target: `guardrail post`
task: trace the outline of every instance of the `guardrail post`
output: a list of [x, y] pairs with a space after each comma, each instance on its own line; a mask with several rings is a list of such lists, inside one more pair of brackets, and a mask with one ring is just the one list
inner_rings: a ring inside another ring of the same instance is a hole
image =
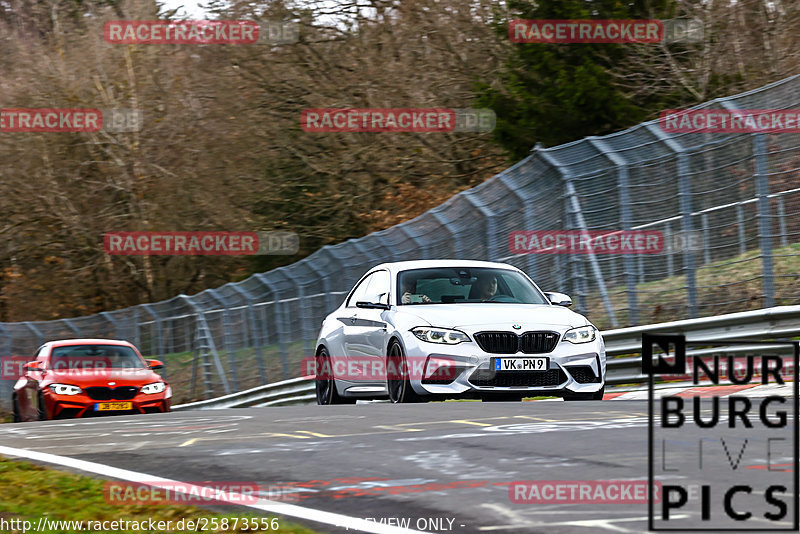
[[780, 237], [780, 242], [782, 247], [788, 246], [788, 239], [787, 230], [785, 209], [783, 195], [777, 195], [777, 203], [778, 217]]
[[[678, 154], [679, 194], [682, 228], [685, 236], [690, 236], [693, 229], [692, 215], [691, 182], [689, 171], [688, 155], [684, 152]], [[698, 296], [697, 291], [695, 258], [694, 251], [688, 249], [684, 254], [684, 267], [687, 279], [687, 288], [689, 304], [689, 318], [696, 318], [698, 315]]]
[[259, 342], [260, 338], [257, 327], [255, 316], [255, 311], [253, 307], [253, 298], [251, 294], [237, 284], [231, 284], [230, 287], [243, 296], [247, 303], [247, 314], [250, 325], [250, 330], [252, 333], [253, 347], [256, 358], [260, 382], [262, 385], [266, 384], [267, 378], [264, 360], [262, 350]]
[[44, 342], [44, 337], [42, 333], [33, 323], [29, 322], [23, 322], [22, 324], [27, 328], [33, 332], [37, 339], [37, 346], [41, 346]]
[[309, 340], [309, 325], [310, 321], [307, 313], [309, 306], [305, 298], [305, 286], [298, 281], [295, 284], [298, 296], [298, 305], [300, 324], [300, 329], [303, 347], [303, 353], [307, 355], [311, 352]]
[[[691, 199], [691, 187], [687, 149], [652, 123], [645, 123], [646, 128], [676, 154], [678, 171], [678, 194], [681, 218], [681, 228], [686, 238], [690, 235], [693, 229]], [[684, 269], [686, 277], [687, 296], [689, 317], [695, 319], [698, 315], [698, 299], [696, 279], [695, 253], [690, 248], [684, 252]]]
[[[163, 344], [163, 337], [162, 320], [159, 314], [153, 310], [151, 304], [142, 304], [141, 306], [155, 319], [156, 325], [156, 346], [157, 354], [161, 359], [165, 354]], [[164, 369], [163, 375], [166, 379], [166, 373]], [[136, 348], [139, 348], [138, 344]]]
[[70, 319], [65, 318], [60, 321], [65, 324], [75, 334], [77, 338], [81, 338], [83, 337], [81, 333], [80, 329], [78, 329]]
[[[632, 227], [632, 218], [628, 167], [627, 162], [623, 156], [611, 148], [603, 139], [588, 136], [587, 140], [591, 144], [617, 167], [617, 181], [622, 231], [630, 231]], [[623, 254], [623, 261], [625, 272], [629, 313], [629, 324], [639, 324], [637, 278], [634, 272], [634, 258], [629, 254]], [[643, 261], [641, 255], [638, 257], [640, 275], [638, 282], [642, 282]]]
[[[10, 410], [10, 402], [14, 381], [10, 380], [0, 380], [0, 407]], [[6, 357], [11, 356], [12, 346], [11, 336], [9, 335], [5, 326], [0, 322], [0, 334], [4, 339], [2, 352], [0, 352], [0, 365], [2, 365]], [[28, 355], [29, 360], [33, 358]]]
[[[308, 329], [310, 320], [307, 312], [309, 308], [308, 304], [305, 299], [306, 295], [305, 285], [301, 284], [297, 277], [286, 274], [287, 267], [279, 267], [273, 271], [282, 276], [288, 282], [293, 285], [297, 303], [298, 317], [294, 318], [291, 316], [290, 303], [292, 299], [288, 299], [283, 302], [285, 313], [288, 319], [287, 324], [295, 326], [291, 330], [295, 332], [299, 331], [300, 342], [302, 342], [303, 352], [306, 356], [310, 353], [309, 337], [315, 334], [309, 334]], [[284, 378], [288, 378], [289, 374], [288, 365], [288, 361], [284, 369]]]
[[[211, 382], [211, 373], [208, 368], [212, 365], [208, 362], [209, 353], [213, 360], [226, 394], [230, 393], [230, 389], [225, 372], [220, 361], [213, 338], [204, 315], [204, 311], [199, 309], [191, 297], [182, 294], [178, 297], [184, 300], [195, 314], [195, 345], [192, 351], [200, 353], [193, 357], [191, 395], [194, 395], [197, 370], [197, 364], [198, 358], [203, 357], [203, 377], [206, 389], [206, 395], [213, 394], [213, 386]], [[198, 341], [202, 343], [198, 347]]]
[[412, 233], [407, 224], [401, 224], [396, 227], [406, 235], [408, 239], [412, 241], [417, 247], [420, 252], [421, 258], [426, 259], [430, 259], [427, 255], [427, 247], [426, 243], [417, 236]]
[[753, 136], [753, 151], [755, 159], [755, 171], [756, 189], [758, 201], [758, 217], [759, 239], [761, 251], [762, 269], [763, 278], [762, 285], [764, 296], [764, 307], [771, 307], [775, 305], [774, 277], [771, 219], [769, 203], [769, 194], [766, 140], [766, 134], [756, 132]]
[[703, 213], [701, 216], [701, 221], [703, 233], [704, 260], [704, 264], [707, 265], [711, 263], [710, 250], [710, 228], [707, 214]]
[[[309, 260], [309, 266], [321, 277], [325, 293], [325, 301], [328, 314], [336, 308], [336, 304], [334, 300], [333, 291], [330, 285], [330, 279], [331, 273], [324, 273], [314, 266], [314, 262]], [[340, 262], [334, 255], [330, 253], [327, 246], [321, 248], [318, 254], [327, 254], [331, 261]]]
[[640, 284], [646, 282], [646, 278], [645, 273], [643, 258], [641, 254], [639, 254], [636, 262], [638, 266], [638, 280]]
[[499, 257], [497, 243], [497, 233], [495, 219], [495, 213], [489, 208], [475, 199], [475, 190], [471, 190], [461, 193], [467, 201], [471, 205], [483, 216], [486, 222], [486, 260], [493, 261]]
[[669, 247], [665, 247], [666, 259], [667, 272], [667, 276], [671, 278], [674, 274], [674, 265], [672, 245], [674, 241], [672, 238], [672, 228], [670, 222], [665, 224], [666, 235], [670, 237], [671, 241], [670, 242]]
[[[456, 252], [461, 251], [466, 256], [467, 251], [463, 245], [463, 240], [460, 232], [457, 232], [451, 229], [452, 221], [442, 214], [440, 207], [431, 209], [430, 214], [442, 225], [443, 229], [451, 235], [453, 242], [453, 247]], [[473, 258], [459, 258], [462, 259], [475, 259]]]
[[[579, 260], [576, 254], [569, 252], [566, 260], [572, 283], [572, 288], [571, 293], [577, 297], [576, 311], [583, 315], [587, 315], [587, 294], [584, 282], [579, 271]], [[565, 204], [564, 208], [566, 213], [567, 225], [568, 229], [572, 230], [580, 227], [577, 221], [577, 214], [573, 211], [574, 207], [572, 205], [570, 196], [564, 198]], [[570, 178], [567, 183], [571, 185]]]
[[[772, 244], [772, 225], [770, 212], [766, 137], [765, 133], [752, 133], [754, 164], [754, 175], [757, 200], [757, 211], [758, 231], [762, 265], [762, 289], [764, 296], [764, 307], [774, 307], [774, 274]], [[739, 111], [738, 107], [732, 102], [725, 100], [721, 102], [722, 106], [731, 111]]]
[[134, 338], [134, 343], [137, 348], [141, 348], [140, 328], [139, 317], [139, 313], [140, 305], [134, 308], [133, 328]]
[[565, 286], [566, 286], [566, 282], [564, 274], [565, 270], [563, 266], [563, 259], [561, 254], [554, 254], [553, 257], [554, 266], [554, 270], [556, 275], [556, 283], [558, 291], [562, 292], [566, 291]]
[[[111, 316], [109, 312], [101, 312], [100, 315], [107, 321], [112, 325], [113, 331], [113, 336], [118, 339], [121, 337], [118, 321]], [[137, 348], [138, 350], [138, 345]]]
[[4, 348], [2, 353], [0, 353], [0, 356], [12, 356], [12, 338], [7, 329], [4, 323], [0, 323], [0, 333], [4, 340]]
[[740, 203], [736, 205], [737, 219], [738, 232], [739, 250], [739, 254], [743, 256], [746, 252], [745, 222], [744, 217], [743, 205]]
[[164, 355], [162, 342], [163, 340], [162, 324], [162, 320], [159, 314], [153, 310], [151, 304], [142, 304], [141, 306], [155, 319], [156, 327], [156, 350], [159, 357], [161, 357]]
[[230, 338], [231, 334], [230, 330], [231, 326], [229, 304], [227, 300], [214, 289], [208, 289], [209, 294], [224, 306], [222, 310], [223, 316], [222, 320], [223, 338], [223, 345], [228, 353], [229, 359], [229, 363], [230, 383], [233, 391], [239, 391], [237, 365], [234, 350]]
[[288, 378], [289, 374], [288, 365], [288, 354], [286, 344], [284, 324], [283, 303], [280, 299], [280, 295], [275, 289], [272, 283], [266, 278], [264, 273], [258, 273], [254, 276], [272, 291], [275, 298], [274, 303], [275, 308], [274, 312], [282, 363], [282, 370], [284, 378]]
[[[525, 159], [505, 171], [496, 177], [497, 181], [506, 187], [509, 192], [514, 195], [521, 201], [523, 208], [523, 212], [524, 228], [518, 230], [530, 231], [536, 229], [535, 207], [536, 203], [534, 198], [536, 194], [523, 194], [524, 188], [520, 188], [508, 182], [509, 173], [517, 168], [528, 164], [529, 158]], [[538, 274], [537, 264], [538, 254], [529, 253], [525, 255], [525, 271], [532, 280], [538, 284], [537, 280]], [[510, 236], [505, 236], [504, 243], [508, 246]]]
[[[534, 153], [540, 157], [560, 174], [565, 185], [565, 198], [569, 204], [571, 213], [575, 216], [575, 220], [579, 229], [583, 231], [588, 231], [588, 227], [584, 219], [576, 191], [572, 182], [570, 173], [565, 169], [563, 165], [544, 149], [540, 149]], [[618, 326], [618, 322], [609, 298], [603, 275], [596, 257], [591, 251], [588, 255], [595, 279], [602, 298], [607, 315], [612, 326]]]

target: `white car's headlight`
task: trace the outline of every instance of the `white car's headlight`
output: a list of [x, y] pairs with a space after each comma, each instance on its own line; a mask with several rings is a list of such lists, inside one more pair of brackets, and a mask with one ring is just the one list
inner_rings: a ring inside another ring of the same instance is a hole
[[148, 394], [154, 394], [163, 392], [166, 388], [166, 384], [163, 382], [157, 382], [155, 383], [151, 383], [146, 385], [141, 388], [141, 393]]
[[588, 325], [582, 327], [574, 328], [569, 330], [564, 334], [563, 339], [575, 344], [591, 342], [595, 340], [596, 336], [596, 330], [594, 326]]
[[51, 390], [56, 394], [61, 395], [76, 395], [81, 393], [82, 391], [80, 387], [74, 385], [62, 384], [55, 383], [49, 386]]
[[419, 339], [427, 342], [451, 345], [470, 341], [470, 338], [464, 333], [460, 331], [451, 329], [430, 327], [416, 327], [410, 331]]

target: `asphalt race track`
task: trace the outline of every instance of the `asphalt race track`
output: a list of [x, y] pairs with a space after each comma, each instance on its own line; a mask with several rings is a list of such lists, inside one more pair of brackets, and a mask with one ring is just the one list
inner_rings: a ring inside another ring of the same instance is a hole
[[[139, 416], [0, 425], [0, 442], [3, 446], [55, 454], [181, 481], [253, 481], [270, 488], [263, 498], [286, 500], [301, 507], [396, 523], [408, 517], [410, 528], [431, 532], [544, 532], [642, 532], [647, 530], [647, 504], [517, 504], [509, 499], [509, 483], [524, 480], [647, 480], [647, 405], [645, 401], [566, 402], [509, 403], [450, 402], [413, 405], [363, 404], [351, 406], [307, 406], [197, 411]], [[741, 456], [742, 469], [764, 463], [763, 450], [751, 449]], [[345, 528], [299, 520], [322, 532], [346, 532]], [[690, 424], [684, 430], [687, 441], [704, 434]], [[734, 476], [723, 471], [705, 476]], [[790, 487], [791, 476], [787, 471], [785, 480]], [[764, 471], [753, 469], [753, 477]]]

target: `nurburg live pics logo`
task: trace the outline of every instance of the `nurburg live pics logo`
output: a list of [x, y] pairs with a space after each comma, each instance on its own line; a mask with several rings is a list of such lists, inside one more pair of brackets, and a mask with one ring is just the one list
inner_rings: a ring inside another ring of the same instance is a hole
[[[661, 502], [649, 501], [648, 525], [650, 531], [679, 531], [750, 532], [799, 531], [798, 500], [798, 390], [797, 370], [800, 341], [687, 341], [683, 335], [657, 335], [644, 333], [642, 340], [642, 372], [648, 376], [648, 477], [651, 496], [655, 484], [661, 484]], [[687, 377], [687, 359], [690, 364], [689, 375], [694, 386], [711, 383], [717, 388], [681, 388], [678, 394], [654, 395], [654, 377], [675, 381]], [[746, 391], [751, 395], [737, 394]]]

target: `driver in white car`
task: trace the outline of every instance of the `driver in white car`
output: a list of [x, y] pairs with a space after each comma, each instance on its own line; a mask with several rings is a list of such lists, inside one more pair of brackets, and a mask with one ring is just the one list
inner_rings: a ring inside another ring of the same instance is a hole
[[430, 303], [431, 299], [427, 295], [415, 293], [416, 289], [416, 280], [408, 277], [403, 279], [403, 291], [401, 297], [401, 304], [420, 303], [418, 302], [426, 303]]

